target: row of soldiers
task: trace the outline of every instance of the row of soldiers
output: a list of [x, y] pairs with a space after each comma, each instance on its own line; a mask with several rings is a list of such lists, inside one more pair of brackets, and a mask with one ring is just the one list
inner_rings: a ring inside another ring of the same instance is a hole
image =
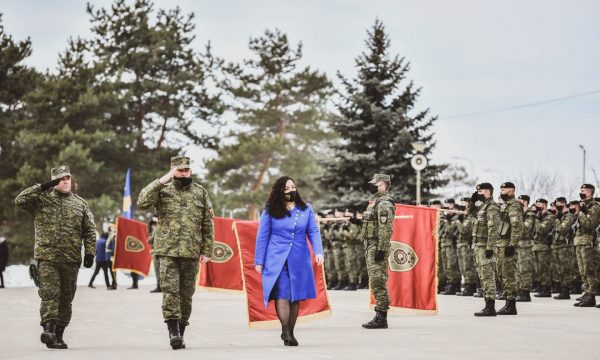
[[[481, 278], [482, 270], [489, 263], [495, 278], [495, 286], [488, 286], [496, 290], [495, 299], [507, 300], [508, 309], [503, 314], [516, 315], [515, 302], [531, 302], [530, 292], [536, 292], [535, 297], [551, 297], [555, 292], [554, 300], [569, 299], [571, 294], [582, 294], [582, 286], [586, 293], [577, 300], [576, 307], [592, 307], [596, 305], [595, 295], [599, 295], [600, 267], [600, 247], [597, 240], [600, 229], [600, 198], [594, 198], [594, 185], [583, 184], [580, 191], [580, 199], [569, 201], [564, 197], [558, 197], [550, 203], [544, 198], [537, 199], [534, 204], [530, 204], [531, 198], [527, 195], [514, 196], [515, 188], [513, 183], [508, 182], [501, 185], [501, 196], [495, 202], [491, 196], [494, 188], [488, 183], [479, 184], [476, 191], [471, 197], [461, 198], [459, 205], [452, 199], [431, 201], [429, 206], [439, 208], [442, 213], [438, 230], [439, 237], [438, 294], [486, 297], [486, 307], [479, 316], [495, 315], [495, 310]], [[478, 258], [476, 253], [479, 248], [483, 255]], [[461, 292], [461, 278], [465, 282]]]

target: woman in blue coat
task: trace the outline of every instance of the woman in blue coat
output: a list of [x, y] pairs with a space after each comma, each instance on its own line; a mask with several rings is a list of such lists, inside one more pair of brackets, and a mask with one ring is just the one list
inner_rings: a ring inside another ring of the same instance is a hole
[[255, 255], [255, 268], [262, 276], [264, 303], [266, 309], [269, 301], [274, 300], [277, 314], [282, 326], [281, 338], [286, 346], [298, 346], [293, 332], [299, 310], [299, 301], [316, 297], [316, 289], [307, 238], [310, 242], [318, 265], [322, 265], [324, 260], [321, 239], [316, 217], [311, 205], [304, 202], [297, 190], [293, 179], [284, 176], [278, 179], [273, 186], [264, 211], [261, 215], [256, 242]]

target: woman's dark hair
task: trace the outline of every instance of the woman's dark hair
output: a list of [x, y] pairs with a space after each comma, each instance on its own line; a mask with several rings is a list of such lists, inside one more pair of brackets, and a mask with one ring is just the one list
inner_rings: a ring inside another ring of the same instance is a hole
[[[291, 177], [283, 176], [276, 180], [272, 187], [270, 194], [265, 207], [270, 216], [277, 218], [282, 218], [285, 216], [291, 216], [290, 210], [287, 210], [284, 197], [285, 189], [286, 184], [288, 180], [292, 180], [295, 184], [295, 182]], [[305, 202], [302, 199], [299, 192], [297, 190], [297, 195], [295, 201], [296, 206], [300, 208], [301, 210], [305, 210], [307, 206]]]

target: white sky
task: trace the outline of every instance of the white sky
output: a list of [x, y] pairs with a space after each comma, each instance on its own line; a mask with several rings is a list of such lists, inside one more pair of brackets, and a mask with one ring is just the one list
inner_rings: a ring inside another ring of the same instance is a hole
[[[410, 78], [423, 89], [417, 108], [429, 108], [441, 118], [435, 125], [437, 147], [432, 162], [456, 162], [472, 168], [468, 161], [451, 159], [457, 156], [471, 159], [475, 177], [498, 184], [505, 180], [518, 181], [519, 177], [537, 170], [562, 173], [565, 184], [580, 182], [582, 174], [582, 151], [577, 146], [582, 143], [587, 149], [587, 182], [594, 182], [591, 167], [600, 171], [600, 93], [553, 104], [479, 116], [448, 119], [443, 117], [547, 100], [600, 89], [600, 2], [592, 0], [498, 1], [413, 1], [307, 0], [303, 1], [273, 0], [218, 0], [208, 1], [156, 0], [156, 8], [180, 6], [184, 11], [196, 13], [197, 46], [200, 50], [210, 39], [215, 55], [237, 61], [249, 55], [247, 44], [249, 37], [260, 35], [264, 29], [278, 27], [288, 34], [292, 42], [302, 41], [304, 48], [304, 62], [327, 73], [332, 79], [338, 69], [347, 77], [355, 76], [354, 59], [364, 48], [365, 32], [377, 17], [383, 21], [392, 40], [392, 52], [406, 57], [411, 63]], [[34, 52], [28, 63], [41, 69], [54, 68], [58, 52], [64, 50], [68, 36], [89, 36], [89, 24], [84, 2], [79, 0], [0, 0], [5, 29], [17, 39], [31, 36]], [[93, 1], [97, 5], [108, 5], [111, 1]]]

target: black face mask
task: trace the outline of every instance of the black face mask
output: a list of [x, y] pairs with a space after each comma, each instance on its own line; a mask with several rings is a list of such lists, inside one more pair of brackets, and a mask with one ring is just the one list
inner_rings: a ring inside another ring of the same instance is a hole
[[482, 194], [480, 194], [478, 193], [475, 200], [478, 201], [482, 201], [483, 203], [486, 199], [484, 195]]
[[572, 214], [575, 214], [576, 213], [576, 209], [574, 208], [569, 208], [569, 212]]
[[564, 207], [565, 206], [556, 206], [556, 208], [557, 212], [561, 212], [562, 214]]
[[377, 194], [375, 193], [379, 192], [378, 186], [373, 184], [370, 184], [369, 187], [369, 192], [372, 194]]
[[284, 196], [285, 201], [290, 202], [292, 202], [296, 200], [297, 196], [297, 191], [290, 191], [292, 192], [285, 193]]
[[587, 198], [587, 195], [585, 193], [581, 193], [579, 194], [581, 199], [584, 200], [588, 199]]
[[500, 198], [504, 201], [505, 201], [505, 202], [509, 200], [510, 196], [511, 195], [505, 194], [500, 194]]
[[189, 186], [192, 182], [192, 178], [190, 177], [174, 177], [173, 180], [175, 186], [179, 188], [185, 187]]
[[557, 214], [557, 210], [553, 209], [550, 209], [548, 210], [551, 214], [556, 215]]

